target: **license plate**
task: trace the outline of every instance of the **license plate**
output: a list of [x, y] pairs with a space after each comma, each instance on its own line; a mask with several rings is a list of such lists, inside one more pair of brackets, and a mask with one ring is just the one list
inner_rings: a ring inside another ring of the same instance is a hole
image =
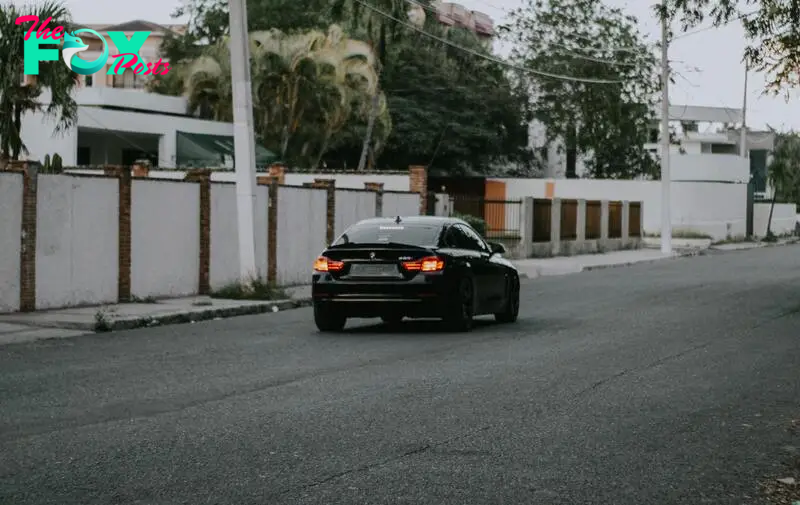
[[356, 263], [351, 265], [350, 270], [350, 275], [360, 277], [396, 277], [398, 274], [397, 266], [392, 264], [360, 264]]

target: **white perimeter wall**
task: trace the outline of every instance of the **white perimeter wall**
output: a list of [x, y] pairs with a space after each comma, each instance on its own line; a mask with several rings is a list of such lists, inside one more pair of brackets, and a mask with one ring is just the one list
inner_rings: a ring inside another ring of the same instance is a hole
[[103, 178], [81, 178], [59, 175], [43, 175], [38, 176], [36, 248], [36, 309], [44, 309], [75, 305], [90, 305], [116, 302], [118, 291], [119, 232], [118, 227], [119, 185], [117, 179]]
[[[116, 178], [44, 174], [38, 177], [36, 271], [36, 308], [43, 309], [92, 304], [116, 303], [118, 293], [119, 263], [119, 182]], [[199, 286], [200, 224], [200, 183], [158, 179], [133, 179], [131, 189], [131, 294], [136, 298], [190, 296], [196, 294]], [[284, 285], [309, 283], [314, 258], [327, 246], [327, 190], [279, 185], [276, 256], [278, 283]], [[23, 177], [15, 173], [0, 173], [0, 211], [4, 212], [0, 225], [0, 312], [19, 311], [21, 230]], [[212, 289], [218, 289], [239, 279], [235, 185], [214, 182], [211, 186], [210, 277]], [[376, 193], [339, 189], [337, 193], [335, 224], [337, 234], [359, 220], [375, 217]], [[268, 186], [257, 186], [255, 213], [257, 266], [264, 279], [268, 263]], [[420, 198], [418, 194], [384, 193], [384, 215], [417, 215]]]
[[[795, 204], [776, 204], [774, 207], [771, 225], [772, 232], [776, 235], [784, 235], [794, 232], [796, 224], [798, 220]], [[767, 223], [768, 225], [771, 203], [755, 203], [754, 207], [753, 232], [756, 237], [766, 237]]]
[[326, 246], [327, 214], [327, 191], [322, 189], [301, 188], [283, 186], [279, 188], [278, 199], [277, 261], [278, 283], [282, 285], [309, 284], [314, 261]]
[[23, 179], [22, 174], [12, 173], [0, 173], [0, 236], [0, 311], [5, 312], [19, 310], [20, 298], [20, 258]]
[[382, 210], [382, 217], [407, 216], [414, 216], [419, 215], [420, 205], [420, 195], [417, 193], [390, 193], [383, 193]]
[[368, 182], [383, 183], [385, 191], [410, 191], [410, 179], [408, 175], [392, 174], [367, 174], [361, 175], [357, 174], [307, 173], [285, 173], [285, 184], [290, 185], [296, 185], [300, 186], [304, 183], [309, 183], [318, 178], [331, 179], [335, 179], [337, 188], [360, 189], [365, 189], [364, 183]]
[[[239, 281], [239, 247], [237, 215], [236, 189], [234, 184], [211, 183], [210, 247], [210, 282], [212, 290], [216, 290]], [[267, 271], [267, 250], [268, 230], [267, 226], [268, 204], [268, 186], [256, 186], [256, 201], [254, 218], [255, 224], [256, 266], [259, 278], [266, 279]]]
[[198, 291], [199, 271], [199, 183], [144, 180], [132, 180], [131, 228], [131, 295], [142, 298], [152, 296], [182, 296], [194, 294]]
[[[733, 237], [746, 235], [746, 208], [747, 184], [736, 184], [705, 182], [671, 182], [671, 219], [674, 230], [689, 230], [710, 235], [717, 240], [725, 239], [729, 235]], [[582, 180], [550, 180], [554, 185], [555, 198], [570, 199], [626, 201], [641, 201], [643, 208], [643, 225], [645, 233], [660, 233], [661, 223], [661, 183], [657, 181]], [[536, 198], [544, 198], [547, 179], [496, 179], [506, 183], [506, 198], [511, 201], [529, 196]]]
[[376, 217], [376, 206], [377, 198], [375, 192], [350, 190], [336, 190], [336, 198], [334, 235], [337, 237], [343, 233], [349, 227], [364, 219], [372, 218]]
[[[286, 173], [284, 184], [291, 186], [301, 186], [305, 183], [310, 183], [319, 178], [336, 180], [336, 187], [342, 189], [365, 189], [364, 182], [384, 183], [384, 191], [400, 191], [405, 192], [410, 191], [410, 179], [408, 175], [394, 174], [366, 174], [362, 175], [326, 173]], [[161, 179], [182, 180], [186, 175], [186, 171], [172, 170], [150, 170], [148, 177], [152, 179]], [[212, 182], [235, 182], [235, 173], [231, 171], [212, 171]], [[69, 169], [68, 173], [83, 174], [102, 174], [102, 170], [92, 169]], [[256, 175], [267, 175], [262, 172]], [[64, 165], [69, 166], [65, 160]]]

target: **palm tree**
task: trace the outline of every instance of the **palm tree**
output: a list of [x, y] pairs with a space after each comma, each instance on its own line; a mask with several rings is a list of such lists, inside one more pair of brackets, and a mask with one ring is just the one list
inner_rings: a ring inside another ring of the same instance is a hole
[[768, 167], [768, 180], [773, 189], [773, 193], [767, 227], [766, 236], [768, 240], [775, 239], [771, 230], [771, 224], [775, 203], [779, 197], [793, 203], [798, 203], [798, 196], [800, 196], [800, 136], [796, 133], [790, 132], [777, 135], [773, 154], [773, 158]]
[[[372, 95], [377, 86], [376, 57], [368, 44], [345, 37], [339, 25], [332, 25], [326, 33], [315, 30], [297, 34], [287, 34], [277, 30], [250, 33], [254, 119], [257, 136], [270, 148], [281, 154], [282, 160], [309, 162], [319, 160], [326, 150], [331, 137], [343, 128], [351, 117], [366, 114], [362, 107], [352, 107], [360, 102], [359, 97]], [[191, 111], [201, 111], [217, 120], [232, 121], [232, 92], [229, 53], [226, 40], [208, 48], [201, 57], [193, 61], [186, 70], [186, 90]]]
[[[74, 73], [60, 60], [40, 62], [40, 75], [23, 78], [22, 71], [24, 64], [24, 37], [30, 25], [16, 25], [15, 21], [19, 16], [36, 15], [42, 21], [52, 16], [49, 27], [62, 26], [69, 28], [72, 20], [66, 6], [56, 0], [48, 0], [42, 4], [20, 8], [12, 4], [0, 6], [0, 159], [18, 160], [20, 155], [28, 152], [21, 135], [23, 115], [30, 113], [39, 113], [56, 120], [55, 133], [60, 133], [75, 124], [77, 117], [77, 105], [71, 94], [78, 81], [78, 75]], [[45, 91], [50, 91], [49, 101], [42, 96]]]

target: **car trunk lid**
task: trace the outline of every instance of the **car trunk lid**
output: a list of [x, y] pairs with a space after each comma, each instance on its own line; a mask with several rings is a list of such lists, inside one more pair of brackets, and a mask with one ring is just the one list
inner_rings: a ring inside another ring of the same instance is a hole
[[435, 249], [404, 244], [390, 243], [373, 243], [371, 244], [346, 244], [329, 248], [325, 251], [324, 256], [331, 260], [344, 263], [341, 269], [330, 273], [338, 279], [347, 280], [362, 280], [366, 279], [394, 281], [411, 278], [420, 271], [413, 266], [422, 260], [436, 255]]

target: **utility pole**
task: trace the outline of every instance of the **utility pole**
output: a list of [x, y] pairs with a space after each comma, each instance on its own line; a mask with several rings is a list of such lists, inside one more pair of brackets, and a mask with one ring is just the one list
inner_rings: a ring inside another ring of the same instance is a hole
[[670, 171], [669, 98], [669, 88], [670, 72], [668, 55], [669, 37], [669, 24], [668, 5], [667, 0], [663, 0], [661, 53], [662, 75], [661, 140], [661, 172], [662, 202], [661, 217], [662, 221], [661, 238], [661, 251], [665, 254], [671, 254], [672, 248], [671, 210]]
[[374, 127], [377, 116], [380, 103], [379, 98], [379, 88], [376, 86], [375, 92], [371, 99], [371, 106], [370, 113], [368, 120], [367, 128], [357, 171], [362, 172], [365, 168], [368, 154], [371, 143]]
[[749, 70], [747, 62], [745, 61], [744, 87], [743, 96], [742, 115], [740, 139], [740, 156], [746, 158], [748, 157], [747, 143], [746, 122], [747, 96], [748, 88], [747, 89], [748, 79], [748, 70]]
[[234, 121], [234, 139], [239, 251], [240, 281], [246, 284], [256, 276], [255, 249], [255, 229], [254, 214], [256, 198], [255, 189], [255, 163], [254, 124], [252, 106], [252, 97], [246, 4], [246, 0], [228, 0], [230, 31], [230, 52], [233, 89]]
[[747, 107], [747, 96], [748, 64], [745, 58], [745, 67], [743, 93], [743, 99], [740, 138], [740, 156], [745, 159], [742, 160], [748, 168], [747, 189], [746, 237], [752, 239], [754, 228], [754, 185], [752, 173], [747, 162], [748, 155], [747, 142], [746, 111]]

